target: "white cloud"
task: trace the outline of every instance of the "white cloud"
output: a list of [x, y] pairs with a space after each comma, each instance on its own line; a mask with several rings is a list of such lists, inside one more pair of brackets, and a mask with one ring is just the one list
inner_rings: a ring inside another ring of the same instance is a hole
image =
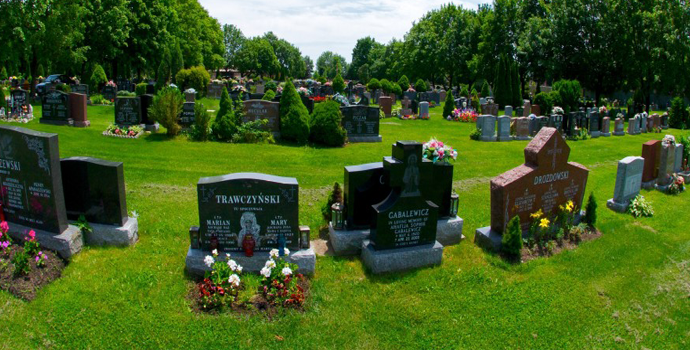
[[[323, 51], [334, 51], [350, 61], [353, 48], [359, 38], [372, 36], [379, 42], [386, 43], [393, 38], [402, 39], [414, 22], [430, 10], [450, 1], [443, 0], [352, 0], [335, 3], [325, 0], [308, 1], [304, 0], [200, 0], [201, 4], [208, 10], [211, 16], [217, 18], [221, 24], [235, 24], [248, 37], [261, 35], [269, 31], [297, 46], [304, 54], [308, 55], [315, 61]], [[467, 9], [476, 9], [478, 4], [490, 2], [485, 0], [453, 1]]]

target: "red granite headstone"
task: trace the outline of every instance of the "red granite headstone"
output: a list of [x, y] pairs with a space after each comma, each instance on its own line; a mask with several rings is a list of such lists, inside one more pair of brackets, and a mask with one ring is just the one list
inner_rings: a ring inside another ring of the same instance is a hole
[[541, 209], [547, 217], [554, 214], [560, 206], [572, 200], [577, 208], [582, 208], [589, 170], [580, 164], [568, 161], [570, 149], [562, 135], [554, 128], [544, 127], [528, 145], [525, 149], [525, 164], [511, 170], [491, 180], [491, 228], [493, 232], [503, 233], [508, 221], [514, 217], [519, 215], [523, 229], [527, 229], [532, 222], [530, 215]]
[[642, 156], [645, 160], [642, 183], [649, 182], [655, 180], [657, 177], [659, 157], [661, 148], [661, 140], [652, 140], [643, 144], [642, 149]]
[[392, 114], [392, 106], [393, 102], [392, 98], [391, 98], [387, 96], [383, 96], [379, 97], [378, 103], [384, 113], [386, 117], [390, 117]]
[[69, 97], [70, 109], [70, 113], [75, 127], [86, 127], [90, 126], [90, 122], [87, 117], [87, 97], [85, 94], [75, 93], [70, 93]]
[[532, 105], [531, 108], [531, 113], [537, 116], [540, 116], [541, 112], [540, 106], [538, 105]]

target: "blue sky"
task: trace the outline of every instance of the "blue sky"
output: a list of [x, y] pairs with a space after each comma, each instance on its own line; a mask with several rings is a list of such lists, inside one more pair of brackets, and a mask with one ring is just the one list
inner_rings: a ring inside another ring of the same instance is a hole
[[[329, 50], [342, 55], [349, 61], [357, 39], [371, 35], [379, 42], [385, 43], [394, 38], [402, 38], [416, 20], [428, 11], [450, 1], [432, 0], [354, 0], [337, 2], [322, 0], [307, 1], [301, 0], [200, 0], [201, 4], [208, 10], [211, 16], [216, 18], [223, 24], [233, 24], [239, 27], [247, 37], [256, 36], [270, 31], [296, 45], [304, 54], [308, 55], [315, 61], [322, 52]], [[484, 0], [453, 1], [454, 3], [470, 9], [476, 9], [478, 4], [491, 2]]]

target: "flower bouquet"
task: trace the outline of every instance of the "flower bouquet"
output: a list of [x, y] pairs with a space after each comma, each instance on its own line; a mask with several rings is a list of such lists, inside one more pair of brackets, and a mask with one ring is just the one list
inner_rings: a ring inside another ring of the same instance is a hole
[[435, 163], [441, 162], [444, 163], [449, 163], [451, 159], [456, 160], [458, 154], [456, 150], [446, 145], [442, 142], [434, 138], [433, 137], [430, 141], [423, 144], [423, 158], [431, 160]]
[[108, 136], [124, 138], [137, 138], [143, 134], [144, 130], [140, 126], [136, 126], [123, 127], [113, 124], [111, 124], [103, 133], [104, 136]]
[[685, 182], [684, 177], [680, 176], [676, 174], [671, 175], [671, 177], [672, 181], [667, 191], [669, 194], [673, 194], [674, 195], [679, 194], [685, 191]]
[[298, 94], [303, 97], [311, 97], [312, 93], [310, 90], [304, 87], [299, 87], [301, 88], [297, 89]]
[[555, 106], [554, 108], [553, 106], [553, 113], [559, 115], [564, 115], [564, 111], [562, 107]]

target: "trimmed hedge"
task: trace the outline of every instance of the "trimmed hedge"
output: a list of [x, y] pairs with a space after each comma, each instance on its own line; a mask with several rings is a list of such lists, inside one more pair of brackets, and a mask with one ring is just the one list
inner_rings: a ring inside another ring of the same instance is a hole
[[334, 147], [340, 147], [344, 145], [346, 140], [347, 132], [341, 125], [342, 115], [340, 109], [340, 104], [332, 100], [316, 104], [311, 116], [310, 131], [310, 138], [312, 142]]
[[304, 105], [292, 82], [287, 80], [280, 101], [281, 137], [284, 139], [294, 141], [300, 144], [305, 144], [308, 140], [310, 135], [309, 118], [309, 113], [307, 109]]

